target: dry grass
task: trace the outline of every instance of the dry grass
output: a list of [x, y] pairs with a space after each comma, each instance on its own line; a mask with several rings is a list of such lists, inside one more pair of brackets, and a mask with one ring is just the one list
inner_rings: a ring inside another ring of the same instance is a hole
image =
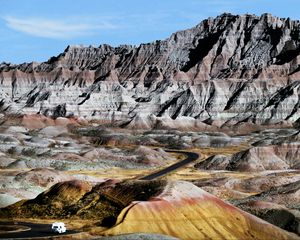
[[[176, 153], [170, 153], [176, 160], [169, 163], [161, 167], [154, 170], [152, 169], [133, 169], [113, 168], [94, 171], [86, 170], [78, 170], [66, 171], [67, 174], [73, 175], [77, 175], [77, 174], [89, 176], [106, 179], [111, 179], [111, 178], [123, 180], [128, 179], [135, 179], [149, 174], [155, 171], [155, 172], [165, 168], [177, 162], [182, 160], [186, 157], [184, 154]], [[210, 173], [199, 172], [199, 170], [195, 170], [192, 166], [197, 163], [206, 159], [207, 157], [218, 154], [229, 155], [245, 150], [250, 147], [246, 144], [241, 145], [221, 148], [201, 148], [184, 150], [187, 151], [194, 152], [200, 154], [200, 159], [179, 170], [169, 174], [167, 177], [169, 179], [187, 179], [207, 177]], [[127, 145], [129, 146], [123, 146], [127, 149], [131, 149], [137, 146]]]
[[209, 178], [232, 177], [236, 178], [245, 179], [252, 177], [256, 174], [252, 173], [242, 172], [217, 171], [202, 171], [194, 168], [193, 166], [197, 163], [201, 162], [211, 156], [219, 154], [226, 155], [228, 156], [239, 152], [245, 150], [249, 148], [249, 144], [245, 143], [237, 146], [233, 146], [218, 148], [200, 148], [185, 150], [188, 151], [198, 153], [200, 156], [199, 160], [191, 163], [185, 167], [171, 173], [164, 177], [167, 179], [186, 180], [200, 179]]
[[[231, 155], [241, 151], [243, 151], [249, 148], [250, 147], [248, 143], [244, 143], [236, 146], [233, 146], [217, 148], [206, 148], [196, 149], [195, 150], [200, 152], [205, 158], [215, 155], [219, 154], [224, 155]], [[194, 149], [191, 149], [192, 152]]]
[[196, 180], [204, 179], [225, 178], [230, 178], [230, 177], [238, 179], [246, 179], [254, 177], [259, 175], [258, 173], [246, 172], [239, 172], [219, 171], [204, 171], [198, 170], [192, 167], [188, 167], [184, 168], [179, 170], [179, 171], [168, 174], [170, 175], [165, 176], [166, 179], [175, 180], [193, 180], [198, 179]]
[[86, 170], [80, 170], [66, 171], [67, 174], [74, 175], [78, 174], [85, 175], [99, 178], [108, 179], [112, 179], [110, 178], [123, 180], [130, 179], [135, 179], [149, 174], [155, 171], [160, 171], [158, 170], [163, 169], [175, 163], [176, 162], [183, 160], [186, 156], [184, 154], [176, 153], [169, 153], [177, 160], [170, 162], [164, 166], [154, 169], [156, 170], [150, 169], [126, 169], [114, 167], [112, 168], [94, 171]]

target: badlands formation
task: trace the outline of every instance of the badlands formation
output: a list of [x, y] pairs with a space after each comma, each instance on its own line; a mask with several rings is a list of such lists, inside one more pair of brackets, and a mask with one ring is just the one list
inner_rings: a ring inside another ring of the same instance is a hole
[[0, 104], [2, 112], [18, 114], [40, 114], [54, 118], [78, 116], [115, 125], [127, 126], [133, 128], [150, 128], [160, 126], [180, 128], [193, 127], [202, 129], [207, 125], [216, 125], [224, 128], [242, 123], [251, 125], [274, 124], [293, 125], [299, 118], [299, 81], [300, 74], [299, 61], [300, 47], [299, 34], [300, 22], [274, 17], [268, 13], [259, 17], [252, 15], [238, 15], [224, 14], [214, 19], [209, 18], [193, 28], [172, 34], [168, 39], [138, 46], [125, 46], [114, 47], [103, 45], [96, 47], [70, 46], [61, 54], [43, 63], [26, 63], [18, 65], [4, 63], [0, 64]]
[[[64, 221], [69, 229], [73, 229], [78, 232], [68, 238], [82, 239], [300, 239], [300, 114], [299, 110], [300, 48], [300, 21], [275, 17], [267, 13], [261, 16], [225, 14], [205, 20], [193, 28], [172, 34], [168, 39], [137, 46], [124, 45], [117, 47], [102, 45], [98, 47], [68, 46], [64, 52], [44, 63], [0, 64], [0, 220], [6, 222], [11, 220], [44, 223]], [[178, 151], [198, 153], [199, 159], [152, 181], [140, 180], [144, 176], [183, 160], [188, 157]]]

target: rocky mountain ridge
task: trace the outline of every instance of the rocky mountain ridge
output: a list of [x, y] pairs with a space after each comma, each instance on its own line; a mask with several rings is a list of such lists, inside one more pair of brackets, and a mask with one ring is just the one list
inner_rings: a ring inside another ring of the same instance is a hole
[[129, 127], [149, 128], [173, 124], [175, 128], [186, 122], [193, 126], [214, 125], [219, 127], [230, 126], [243, 123], [258, 124], [293, 124], [300, 118], [299, 109], [300, 49], [300, 22], [264, 14], [260, 17], [253, 15], [239, 15], [223, 14], [215, 18], [208, 18], [193, 28], [172, 34], [168, 39], [138, 46], [123, 45], [118, 47], [103, 45], [96, 47], [69, 46], [63, 53], [43, 63], [33, 63], [16, 65], [0, 63], [0, 112], [8, 113], [33, 114], [37, 113], [52, 117], [79, 116]]

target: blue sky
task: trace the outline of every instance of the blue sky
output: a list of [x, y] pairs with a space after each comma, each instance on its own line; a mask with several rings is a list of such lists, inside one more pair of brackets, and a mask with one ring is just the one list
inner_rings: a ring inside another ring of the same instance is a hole
[[4, 61], [8, 62], [17, 63], [36, 61], [45, 61], [51, 57], [59, 54], [69, 45], [79, 44], [88, 45], [98, 45], [105, 43], [115, 46], [121, 44], [137, 44], [167, 38], [172, 32], [192, 27], [204, 19], [210, 16], [214, 17], [224, 12], [230, 12], [234, 14], [253, 13], [258, 15], [268, 12], [280, 17], [289, 17], [293, 19], [300, 19], [300, 14], [299, 10], [300, 4], [299, 0], [0, 0], [0, 62]]

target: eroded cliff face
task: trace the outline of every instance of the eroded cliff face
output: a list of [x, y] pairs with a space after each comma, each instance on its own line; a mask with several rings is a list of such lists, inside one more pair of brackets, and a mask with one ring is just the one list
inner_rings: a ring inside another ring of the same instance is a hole
[[168, 39], [138, 46], [120, 46], [115, 48], [108, 45], [96, 47], [69, 46], [63, 53], [43, 63], [34, 63], [15, 65], [4, 63], [0, 64], [0, 111], [26, 114], [39, 113], [50, 117], [69, 116], [81, 116], [91, 119], [95, 119], [124, 126], [153, 128], [162, 122], [187, 122], [196, 126], [203, 123], [221, 126], [230, 126], [245, 122], [257, 124], [275, 124], [285, 122], [295, 123], [300, 117], [299, 109], [300, 49], [300, 22], [276, 17], [266, 14], [259, 17], [252, 15], [235, 16], [230, 14], [224, 14], [214, 19], [209, 18], [193, 28], [172, 34]]

